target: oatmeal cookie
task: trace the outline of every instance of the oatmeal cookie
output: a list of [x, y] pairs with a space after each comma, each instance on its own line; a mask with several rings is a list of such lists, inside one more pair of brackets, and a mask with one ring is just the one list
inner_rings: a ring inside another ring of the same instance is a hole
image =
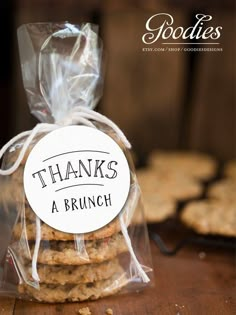
[[[119, 218], [116, 218], [105, 226], [95, 231], [83, 234], [84, 240], [93, 240], [107, 238], [120, 231], [120, 225]], [[41, 221], [41, 239], [51, 241], [72, 241], [76, 238], [75, 234], [62, 232], [51, 227], [45, 223]], [[36, 226], [35, 222], [27, 220], [25, 226], [20, 223], [16, 224], [13, 230], [13, 235], [15, 239], [20, 239], [22, 235], [26, 236], [28, 240], [35, 240], [36, 230]]]
[[[85, 241], [85, 247], [88, 257], [86, 259], [83, 255], [79, 255], [78, 251], [75, 247], [75, 241], [70, 241], [66, 242], [60, 241], [41, 242], [38, 254], [38, 258], [37, 260], [39, 264], [58, 265], [81, 265], [85, 264], [98, 263], [115, 258], [119, 254], [128, 251], [124, 238], [122, 234], [118, 233], [108, 238], [92, 241]], [[21, 253], [26, 259], [30, 261], [34, 250], [34, 246], [30, 244], [31, 257], [29, 257], [29, 253], [26, 251], [24, 251], [19, 247], [14, 250], [22, 252]]]
[[90, 283], [79, 284], [75, 285], [71, 284], [63, 285], [57, 285], [53, 284], [49, 285], [45, 284], [41, 284], [39, 290], [33, 287], [28, 285], [19, 285], [18, 290], [20, 294], [26, 297], [34, 299], [41, 302], [53, 303], [74, 302], [78, 302], [88, 300], [95, 300], [99, 298], [112, 295], [118, 292], [121, 288], [127, 284], [127, 279], [123, 270], [123, 272], [114, 275], [108, 279]]
[[151, 154], [150, 159], [150, 165], [154, 167], [155, 169], [171, 173], [177, 172], [189, 177], [200, 180], [207, 180], [214, 177], [217, 168], [217, 164], [215, 160], [211, 157], [207, 155], [202, 153], [182, 151], [173, 152], [163, 151], [156, 151]]
[[213, 198], [211, 199], [219, 200], [227, 202], [234, 202], [236, 205], [236, 193], [235, 195], [236, 187], [236, 178], [234, 179], [227, 179], [221, 180], [216, 182], [210, 186], [207, 193], [208, 197]]
[[146, 220], [149, 223], [161, 222], [174, 215], [176, 210], [176, 202], [172, 199], [163, 197], [157, 194], [151, 194], [145, 193], [143, 196], [144, 208], [144, 212]]
[[[123, 271], [117, 259], [114, 259], [103, 262], [99, 264], [94, 264], [77, 266], [61, 265], [37, 265], [37, 271], [40, 279], [40, 283], [49, 284], [61, 284], [59, 285], [72, 284], [94, 282], [110, 278], [113, 274]], [[27, 268], [30, 275], [32, 272], [31, 266]]]
[[181, 215], [181, 220], [188, 226], [192, 228], [197, 232], [203, 234], [215, 234], [232, 237], [236, 237], [236, 205], [233, 203], [227, 203], [216, 201], [196, 201], [188, 204], [184, 209]]
[[167, 198], [173, 199], [177, 201], [180, 201], [198, 197], [201, 196], [203, 189], [202, 185], [196, 180], [179, 173], [171, 173], [159, 171], [153, 168], [149, 168], [141, 170], [137, 171], [138, 180], [140, 184], [141, 190], [144, 194], [154, 194], [163, 198]]
[[230, 161], [225, 164], [224, 171], [224, 175], [227, 177], [231, 178], [236, 179], [236, 160], [232, 160]]

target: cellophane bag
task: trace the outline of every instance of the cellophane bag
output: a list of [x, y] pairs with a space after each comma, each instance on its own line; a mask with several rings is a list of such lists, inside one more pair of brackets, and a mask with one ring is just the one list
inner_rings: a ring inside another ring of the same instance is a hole
[[[92, 300], [122, 292], [141, 289], [152, 283], [152, 270], [148, 236], [142, 208], [141, 195], [130, 153], [128, 141], [116, 125], [107, 118], [93, 111], [102, 93], [102, 44], [98, 37], [96, 26], [89, 24], [78, 26], [67, 23], [34, 23], [21, 26], [18, 31], [19, 47], [24, 87], [27, 95], [30, 111], [40, 122], [33, 130], [24, 132], [13, 139], [0, 151], [3, 155], [1, 168], [0, 229], [0, 295], [13, 296], [24, 299], [50, 303]], [[130, 185], [127, 199], [119, 215], [106, 225], [99, 229], [88, 233], [68, 233], [53, 228], [38, 218], [27, 199], [24, 188], [24, 168], [31, 151], [38, 142], [54, 130], [69, 125], [85, 125], [99, 130], [113, 139], [123, 151], [128, 162], [130, 177]]]

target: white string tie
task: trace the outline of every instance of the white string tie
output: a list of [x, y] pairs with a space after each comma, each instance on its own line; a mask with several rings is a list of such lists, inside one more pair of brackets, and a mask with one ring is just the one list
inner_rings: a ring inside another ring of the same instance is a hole
[[90, 127], [97, 128], [90, 120], [96, 121], [107, 125], [112, 128], [119, 137], [125, 146], [129, 149], [131, 148], [131, 145], [127, 139], [124, 134], [117, 125], [105, 116], [91, 109], [81, 106], [77, 106], [70, 112], [66, 118], [54, 124], [42, 123], [37, 124], [32, 130], [23, 132], [19, 134], [13, 138], [5, 145], [4, 145], [0, 151], [0, 160], [10, 147], [15, 143], [21, 139], [27, 137], [27, 138], [23, 145], [18, 157], [14, 163], [10, 168], [6, 169], [0, 169], [0, 175], [6, 176], [13, 174], [17, 170], [23, 159], [25, 154], [31, 143], [37, 134], [43, 132], [49, 132], [57, 129], [63, 126], [74, 125], [82, 124]]

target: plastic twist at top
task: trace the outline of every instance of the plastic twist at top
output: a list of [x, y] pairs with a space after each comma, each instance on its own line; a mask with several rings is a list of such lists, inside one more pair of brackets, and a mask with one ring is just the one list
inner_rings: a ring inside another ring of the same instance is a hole
[[86, 24], [79, 26], [73, 25], [69, 23], [34, 23], [22, 25], [18, 30], [18, 36], [23, 82], [26, 92], [31, 113], [41, 122], [50, 123], [55, 123], [64, 119], [75, 106], [84, 106], [91, 109], [94, 109], [102, 94], [102, 77], [101, 73], [102, 59], [102, 44], [97, 34], [97, 27], [90, 24]]

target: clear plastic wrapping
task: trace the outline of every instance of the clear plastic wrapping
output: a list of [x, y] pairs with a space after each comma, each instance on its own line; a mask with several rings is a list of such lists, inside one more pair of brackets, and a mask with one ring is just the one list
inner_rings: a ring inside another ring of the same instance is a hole
[[[103, 119], [99, 121], [93, 120], [87, 112], [83, 117], [75, 121], [79, 124], [91, 124], [114, 139], [122, 149], [129, 163], [131, 183], [128, 198], [119, 216], [107, 225], [100, 229], [86, 234], [75, 234], [65, 233], [54, 229], [38, 219], [27, 200], [24, 190], [23, 181], [24, 168], [28, 155], [36, 143], [49, 131], [39, 130], [28, 144], [26, 149], [25, 143], [29, 141], [28, 134], [24, 135], [10, 145], [3, 158], [2, 169], [8, 170], [15, 167], [11, 174], [1, 177], [0, 219], [1, 224], [0, 271], [0, 294], [44, 302], [56, 302], [81, 301], [98, 298], [129, 290], [138, 290], [146, 286], [152, 277], [151, 260], [148, 236], [142, 209], [141, 195], [130, 153], [124, 142], [122, 132], [118, 133], [112, 122], [109, 126]], [[37, 23], [22, 26], [18, 32], [23, 79], [31, 112], [43, 123], [48, 123], [59, 128], [63, 120], [63, 125], [74, 124], [73, 111], [78, 106], [93, 109], [100, 97], [102, 84], [101, 67], [102, 46], [98, 39], [96, 27], [86, 24], [80, 27], [68, 23], [60, 24]], [[40, 229], [40, 241], [37, 233]], [[18, 162], [21, 152], [23, 157]]]

